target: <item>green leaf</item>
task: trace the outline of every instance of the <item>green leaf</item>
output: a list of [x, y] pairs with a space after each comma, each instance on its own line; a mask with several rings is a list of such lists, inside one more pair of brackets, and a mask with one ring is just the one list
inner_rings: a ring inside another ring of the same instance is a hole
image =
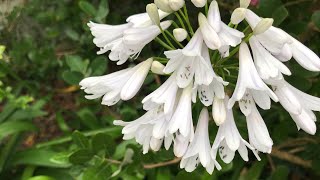
[[93, 138], [91, 143], [92, 145], [92, 150], [93, 148], [94, 152], [97, 152], [101, 150], [107, 149], [107, 144], [109, 140], [110, 142], [111, 138], [111, 137], [103, 133], [98, 133], [100, 134], [96, 134]]
[[248, 171], [247, 173], [241, 176], [240, 175], [240, 180], [258, 180], [267, 162], [267, 161], [265, 158], [260, 161], [255, 162]]
[[73, 131], [72, 137], [73, 141], [81, 148], [89, 148], [89, 142], [88, 138], [84, 136], [81, 132], [77, 131], [75, 131], [74, 133]]
[[289, 13], [285, 7], [286, 6], [281, 6], [276, 9], [275, 10], [272, 15], [273, 20], [274, 18], [274, 22], [273, 24], [274, 26], [278, 26], [288, 17]]
[[80, 37], [78, 33], [72, 29], [67, 29], [65, 32], [68, 37], [73, 40], [76, 41], [80, 39]]
[[39, 175], [41, 176], [35, 176], [27, 179], [30, 180], [55, 180], [57, 179], [47, 176]]
[[0, 126], [0, 139], [1, 139], [9, 135], [17, 132], [30, 131], [35, 131], [38, 129], [30, 122], [12, 121], [7, 121], [9, 122], [2, 123]]
[[95, 16], [97, 12], [94, 6], [90, 3], [86, 1], [80, 1], [78, 5], [79, 5], [80, 9], [88, 15], [92, 17], [94, 17]]
[[64, 71], [62, 75], [63, 80], [69, 84], [74, 85], [78, 85], [79, 83], [83, 78], [83, 74], [79, 73], [80, 72]]
[[316, 11], [315, 11], [312, 16], [312, 18], [311, 18], [313, 23], [317, 26], [316, 27], [320, 29], [320, 10]]
[[94, 153], [89, 149], [81, 149], [77, 151], [70, 155], [72, 156], [69, 157], [69, 161], [73, 164], [82, 164], [86, 163], [91, 160], [94, 155]]
[[30, 149], [32, 150], [27, 150], [19, 152], [13, 155], [12, 159], [11, 159], [10, 163], [12, 166], [19, 165], [32, 165], [49, 167], [64, 168], [68, 167], [71, 165], [68, 163], [62, 163], [61, 160], [58, 164], [56, 161], [52, 161], [52, 158], [56, 157], [57, 154], [60, 154], [53, 151], [48, 150], [36, 149]]
[[102, 180], [109, 179], [109, 178], [112, 174], [110, 166], [108, 163], [105, 162], [101, 164], [96, 166], [90, 167], [88, 169], [87, 168], [83, 174], [83, 180]]
[[66, 62], [69, 67], [71, 70], [72, 71], [79, 72], [83, 74], [85, 74], [86, 71], [88, 67], [89, 63], [89, 61], [87, 60], [81, 60], [83, 59], [79, 56], [71, 55], [67, 56], [66, 57]]
[[289, 171], [288, 167], [284, 166], [277, 166], [276, 170], [273, 172], [270, 178], [272, 180], [279, 180], [288, 179]]
[[92, 63], [90, 65], [90, 69], [92, 70], [92, 74], [90, 75], [95, 76], [99, 76], [103, 74], [104, 73], [105, 73], [107, 66], [107, 61], [106, 59], [102, 57], [97, 57], [99, 58], [94, 59]]
[[97, 119], [95, 115], [91, 110], [87, 108], [85, 108], [81, 109], [81, 110], [77, 112], [77, 114], [83, 124], [87, 127], [91, 129], [95, 129], [99, 128], [99, 125]]
[[102, 0], [100, 3], [97, 14], [96, 15], [95, 21], [96, 20], [98, 22], [102, 23], [105, 18], [106, 18], [109, 13], [109, 5], [107, 0]]

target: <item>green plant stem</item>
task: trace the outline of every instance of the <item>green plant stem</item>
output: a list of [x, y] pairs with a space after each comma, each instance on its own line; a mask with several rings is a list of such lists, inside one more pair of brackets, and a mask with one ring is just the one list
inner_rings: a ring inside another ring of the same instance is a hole
[[20, 133], [15, 133], [17, 134], [12, 135], [10, 139], [6, 144], [4, 148], [2, 149], [0, 157], [0, 173], [2, 172], [5, 166], [7, 160], [9, 156], [13, 151], [12, 149], [13, 149], [17, 142], [20, 136]]
[[205, 11], [206, 17], [208, 15], [208, 11], [209, 7], [208, 6], [208, 1], [205, 6]]
[[[83, 133], [84, 136], [88, 137], [93, 136], [99, 133], [117, 133], [121, 131], [121, 128], [117, 127], [111, 127], [113, 128], [108, 127], [110, 128], [104, 128], [90, 131], [84, 132]], [[68, 137], [64, 137], [49, 141], [49, 142], [40, 143], [35, 146], [37, 148], [41, 148], [50, 146], [55, 145], [62, 144], [68, 142], [72, 140], [72, 137], [70, 136], [66, 136]]]
[[168, 45], [174, 49], [177, 49], [175, 47], [171, 42], [167, 36], [164, 30], [160, 27], [159, 27], [163, 36], [168, 44], [170, 44]]
[[172, 23], [175, 28], [180, 28], [177, 23], [173, 21]]
[[185, 48], [184, 47], [180, 42], [178, 42], [175, 38], [169, 31], [165, 30], [165, 32], [168, 36], [169, 35], [170, 38], [174, 40], [177, 45], [181, 48]]
[[32, 177], [34, 172], [36, 168], [36, 166], [27, 166], [24, 170], [22, 176], [21, 175], [21, 180], [27, 180]]
[[179, 12], [182, 17], [186, 23], [188, 27], [189, 31], [192, 37], [194, 34], [194, 32], [190, 23], [188, 15], [183, 14], [188, 12], [187, 11], [186, 6], [184, 6], [184, 13], [180, 8]]
[[166, 42], [163, 42], [160, 38], [156, 37], [155, 40], [157, 42], [161, 45], [168, 50], [174, 50], [174, 48], [173, 48], [165, 43]]
[[[178, 20], [183, 29], [187, 30], [187, 29], [181, 17], [178, 12], [176, 12], [174, 13]], [[188, 41], [191, 39], [188, 33], [187, 38]]]
[[153, 59], [159, 61], [161, 63], [166, 63], [170, 60], [169, 59], [160, 57], [153, 57]]

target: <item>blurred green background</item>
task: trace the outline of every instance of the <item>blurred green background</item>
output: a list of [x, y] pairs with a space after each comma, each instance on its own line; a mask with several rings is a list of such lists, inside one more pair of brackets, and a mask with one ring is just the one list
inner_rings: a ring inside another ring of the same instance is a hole
[[[86, 23], [92, 21], [100, 23], [117, 24], [124, 23], [127, 16], [145, 11], [145, 5], [152, 1], [150, 0], [0, 0], [0, 152], [0, 180], [18, 179], [27, 180], [62, 180], [77, 179], [92, 180], [115, 179], [186, 179], [242, 179], [246, 180], [263, 179], [320, 179], [320, 135], [311, 136], [297, 129], [295, 124], [279, 104], [274, 104], [271, 110], [261, 112], [274, 142], [274, 147], [271, 155], [261, 154], [262, 162], [257, 162], [251, 153], [249, 162], [243, 162], [238, 153], [231, 164], [222, 164], [222, 171], [215, 171], [211, 177], [201, 166], [191, 174], [181, 170], [171, 150], [167, 151], [153, 152], [143, 155], [141, 147], [133, 141], [123, 141], [120, 128], [113, 126], [111, 122], [115, 119], [131, 121], [143, 114], [141, 102], [142, 98], [159, 86], [159, 81], [165, 81], [160, 77], [149, 74], [143, 88], [136, 97], [128, 102], [119, 102], [116, 106], [108, 107], [100, 105], [100, 100], [92, 101], [86, 100], [83, 93], [77, 85], [82, 78], [110, 73], [152, 56], [161, 56], [164, 49], [154, 43], [147, 45], [137, 60], [128, 62], [120, 67], [109, 61], [106, 55], [96, 55], [97, 49], [92, 42], [92, 37]], [[320, 49], [320, 0], [260, 0], [257, 5], [250, 7], [261, 16], [275, 18], [275, 26], [280, 27], [304, 43], [319, 55]], [[286, 79], [298, 88], [320, 98], [320, 74], [308, 72], [292, 61], [286, 64], [294, 74]], [[220, 10], [225, 23], [229, 22], [231, 11], [239, 5], [237, 0], [220, 0]], [[247, 130], [244, 116], [236, 110], [235, 115], [237, 125], [243, 137], [247, 140]], [[209, 129], [212, 142], [217, 129], [212, 121]], [[195, 9], [190, 8], [192, 23], [197, 24]], [[186, 2], [191, 7], [190, 0]]]

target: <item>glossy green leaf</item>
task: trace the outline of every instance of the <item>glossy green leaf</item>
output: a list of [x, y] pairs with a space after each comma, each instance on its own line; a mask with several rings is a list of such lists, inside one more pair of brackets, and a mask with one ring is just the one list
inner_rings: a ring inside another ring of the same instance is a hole
[[64, 81], [71, 85], [78, 85], [81, 80], [83, 79], [83, 75], [80, 73], [78, 72], [68, 71], [69, 70], [65, 71], [62, 73], [62, 77]]
[[87, 108], [86, 108], [79, 110], [77, 113], [78, 117], [79, 117], [81, 122], [87, 127], [91, 129], [95, 129], [99, 128], [99, 125], [95, 114]]
[[94, 155], [94, 153], [89, 149], [81, 149], [77, 151], [70, 155], [69, 160], [72, 164], [81, 164], [88, 163], [88, 161], [90, 161]]
[[87, 14], [88, 15], [93, 17], [95, 16], [97, 12], [94, 6], [90, 3], [86, 1], [80, 1], [78, 4], [81, 10]]
[[92, 71], [92, 76], [99, 76], [104, 74], [107, 68], [107, 61], [109, 61], [104, 58], [100, 57], [99, 57], [95, 59], [94, 59], [90, 65], [90, 67]]
[[273, 24], [274, 26], [278, 26], [289, 16], [289, 12], [288, 11], [285, 7], [286, 6], [281, 6], [277, 8], [277, 10], [276, 8], [272, 14], [272, 18], [274, 19], [274, 23]]
[[101, 180], [108, 179], [112, 174], [110, 166], [108, 163], [105, 162], [101, 164], [96, 166], [90, 167], [84, 171], [83, 176], [83, 180]]
[[76, 144], [81, 148], [89, 148], [89, 142], [88, 138], [84, 136], [81, 132], [77, 131], [76, 131], [72, 133], [72, 138], [75, 143]]
[[89, 61], [88, 60], [84, 60], [79, 56], [70, 55], [66, 57], [66, 62], [69, 67], [71, 70], [72, 71], [79, 72], [83, 74], [85, 73], [88, 67], [89, 63]]
[[37, 129], [31, 122], [13, 121], [10, 121], [0, 124], [0, 139], [2, 139], [7, 136], [14, 133], [28, 131], [36, 131]]

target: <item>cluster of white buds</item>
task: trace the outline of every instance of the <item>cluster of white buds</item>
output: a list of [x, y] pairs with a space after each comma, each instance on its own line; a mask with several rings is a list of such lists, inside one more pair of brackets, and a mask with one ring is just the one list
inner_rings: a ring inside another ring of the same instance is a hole
[[[180, 167], [189, 172], [193, 171], [199, 163], [211, 174], [215, 168], [221, 169], [217, 157], [218, 153], [223, 162], [231, 163], [237, 150], [244, 161], [248, 161], [248, 148], [252, 151], [256, 158], [260, 160], [258, 152], [271, 153], [273, 142], [270, 136], [266, 125], [259, 112], [258, 107], [264, 110], [271, 109], [271, 100], [279, 102], [290, 115], [298, 127], [310, 134], [316, 134], [316, 117], [313, 111], [320, 111], [320, 99], [304, 93], [290, 85], [285, 79], [284, 75], [290, 76], [291, 72], [284, 63], [293, 58], [304, 68], [311, 71], [320, 71], [320, 58], [312, 51], [297, 40], [282, 30], [273, 26], [273, 19], [259, 17], [249, 9], [250, 0], [240, 0], [240, 7], [233, 11], [229, 25], [225, 24], [221, 19], [218, 3], [214, 0], [210, 4], [205, 0], [191, 0], [194, 6], [201, 8], [208, 4], [205, 15], [199, 11], [198, 20], [199, 27], [194, 31], [191, 25], [184, 0], [156, 0], [145, 8], [147, 13], [137, 14], [129, 17], [126, 24], [116, 25], [96, 24], [92, 22], [88, 24], [94, 37], [93, 42], [100, 48], [98, 55], [110, 51], [109, 59], [120, 65], [126, 62], [129, 58], [136, 59], [145, 45], [155, 40], [166, 49], [163, 57], [152, 57], [139, 63], [135, 66], [103, 76], [86, 78], [79, 83], [87, 94], [86, 99], [94, 99], [102, 97], [102, 104], [110, 106], [115, 104], [120, 100], [129, 100], [137, 94], [149, 72], [168, 78], [157, 89], [142, 100], [143, 108], [146, 112], [143, 116], [130, 122], [126, 122], [119, 120], [114, 121], [115, 125], [123, 126], [122, 134], [125, 140], [134, 139], [143, 146], [143, 154], [150, 150], [157, 151], [162, 147], [162, 143], [167, 151], [171, 146], [176, 157], [181, 157]], [[227, 63], [239, 51], [238, 65], [234, 65], [239, 70], [235, 89], [231, 88], [225, 91], [229, 84], [223, 77], [225, 71], [229, 74]], [[249, 140], [244, 140], [237, 129], [233, 114], [233, 107], [237, 101], [241, 111], [246, 118]], [[219, 128], [212, 146], [210, 143], [208, 127], [210, 119], [208, 108], [212, 106], [212, 117]], [[202, 102], [195, 105], [202, 107], [195, 129], [193, 115], [193, 105], [198, 101]], [[238, 24], [245, 20], [250, 25], [242, 31], [238, 30]], [[175, 14], [176, 22], [169, 20], [161, 21], [171, 13]], [[168, 31], [172, 23], [176, 27]], [[164, 39], [156, 36], [162, 34]]]

